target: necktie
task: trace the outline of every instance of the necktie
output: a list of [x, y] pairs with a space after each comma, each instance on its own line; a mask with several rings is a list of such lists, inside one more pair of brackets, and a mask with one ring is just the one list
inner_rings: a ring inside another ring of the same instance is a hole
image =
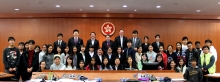
[[128, 48], [126, 53], [127, 55], [128, 58]]
[[75, 44], [77, 44], [77, 40], [78, 41], [76, 37], [74, 40]]
[[136, 42], [136, 38], [133, 38], [133, 46], [135, 47]]
[[107, 46], [109, 49], [110, 44], [109, 40], [108, 42], [107, 40]]
[[121, 42], [121, 46], [123, 49], [123, 37], [120, 37]]
[[61, 46], [61, 42], [60, 40], [58, 45]]
[[159, 49], [159, 42], [157, 42], [157, 45]]

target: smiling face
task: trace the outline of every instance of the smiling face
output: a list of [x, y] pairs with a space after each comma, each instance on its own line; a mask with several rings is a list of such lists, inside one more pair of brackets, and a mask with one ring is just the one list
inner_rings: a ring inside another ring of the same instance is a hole
[[162, 56], [158, 56], [157, 59], [158, 62], [161, 62], [162, 60]]

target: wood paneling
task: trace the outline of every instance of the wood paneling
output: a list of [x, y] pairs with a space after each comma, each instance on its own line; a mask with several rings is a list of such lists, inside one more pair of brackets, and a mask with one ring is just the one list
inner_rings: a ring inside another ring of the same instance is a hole
[[[218, 32], [220, 31], [220, 20], [198, 20], [192, 19], [194, 20], [184, 19], [164, 19], [163, 17], [160, 19], [153, 19], [155, 18], [150, 19], [140, 18], [136, 19], [132, 18], [108, 18], [104, 17], [100, 18], [89, 18], [91, 17], [86, 18], [70, 17], [72, 18], [63, 17], [51, 18], [48, 14], [48, 18], [44, 17], [45, 18], [29, 18], [31, 19], [23, 18], [10, 18], [0, 19], [0, 36], [1, 34], [0, 41], [0, 51], [1, 51], [8, 46], [7, 37], [11, 36], [15, 37], [16, 41], [16, 47], [19, 42], [23, 41], [24, 42], [30, 39], [34, 39], [36, 42], [36, 44], [41, 46], [46, 43], [47, 44], [52, 44], [57, 38], [58, 33], [64, 33], [64, 41], [67, 41], [71, 36], [72, 38], [72, 33], [73, 29], [79, 29], [80, 33], [80, 37], [84, 39], [84, 44], [90, 37], [90, 32], [94, 31], [97, 33], [96, 37], [100, 42], [100, 46], [102, 41], [106, 38], [104, 37], [100, 30], [101, 26], [104, 22], [112, 22], [116, 27], [116, 31], [112, 37], [112, 40], [117, 36], [119, 31], [121, 28], [125, 30], [125, 34], [128, 38], [132, 38], [132, 31], [136, 29], [139, 31], [138, 37], [140, 37], [143, 42], [143, 37], [147, 35], [150, 39], [150, 42], [155, 42], [155, 37], [154, 39], [155, 34], [161, 34], [161, 41], [165, 43], [165, 47], [170, 44], [175, 46], [175, 43], [181, 40], [183, 36], [188, 36], [189, 40], [193, 42], [197, 41], [201, 41], [202, 45], [204, 45], [204, 39], [211, 39], [213, 42], [213, 44], [217, 50], [217, 52], [220, 52], [220, 44], [217, 44], [217, 42], [220, 42], [220, 37]], [[0, 63], [1, 68], [0, 71], [3, 71], [3, 65], [4, 64]], [[217, 71], [220, 72], [220, 66], [217, 66]], [[0, 59], [2, 61], [2, 54]], [[220, 61], [216, 64], [219, 65]]]

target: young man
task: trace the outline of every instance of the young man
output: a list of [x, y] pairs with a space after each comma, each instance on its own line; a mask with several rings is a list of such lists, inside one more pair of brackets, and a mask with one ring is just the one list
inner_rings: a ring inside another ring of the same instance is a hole
[[196, 49], [199, 55], [201, 54], [202, 50], [200, 46], [200, 42], [198, 41], [195, 42]]
[[106, 35], [106, 40], [102, 42], [102, 49], [105, 55], [106, 53], [107, 55], [107, 51], [109, 47], [111, 47], [113, 51], [114, 49], [115, 51], [114, 46], [114, 42], [111, 40], [109, 39], [112, 38], [108, 35]]
[[19, 79], [20, 75], [22, 78], [22, 80], [24, 80], [26, 69], [25, 71], [26, 67], [25, 69], [23, 63], [23, 58], [25, 50], [25, 46], [24, 48], [25, 43], [24, 42], [20, 42], [18, 45], [18, 47], [20, 54], [20, 59], [18, 69], [17, 75]]
[[136, 62], [135, 55], [136, 52], [132, 46], [132, 42], [133, 41], [129, 40], [127, 42], [127, 48], [124, 49], [124, 54], [126, 59], [129, 55], [130, 57], [131, 55], [133, 62]]
[[202, 70], [204, 75], [207, 74], [212, 74], [216, 72], [215, 58], [214, 55], [213, 56], [210, 52], [210, 50], [209, 46], [203, 46], [202, 51], [203, 49], [203, 52], [201, 56], [200, 54], [199, 66]]
[[137, 47], [142, 46], [142, 44], [141, 39], [137, 37], [138, 35], [138, 31], [136, 30], [135, 29], [132, 33], [133, 38], [132, 36], [131, 40], [133, 44], [132, 43], [132, 47], [136, 50], [134, 51], [137, 51]]
[[[209, 53], [213, 55], [215, 59], [215, 64], [217, 60], [217, 52], [215, 48], [214, 47], [213, 45], [212, 47], [212, 41], [210, 39], [206, 39], [208, 40], [205, 40], [205, 45], [209, 47]], [[202, 51], [202, 53], [200, 55], [204, 53]]]
[[54, 50], [53, 50], [56, 54], [57, 52], [57, 47], [60, 46], [61, 47], [61, 51], [64, 51], [65, 45], [66, 47], [66, 42], [62, 40], [63, 38], [63, 34], [62, 33], [58, 33], [57, 36], [58, 40], [54, 42], [53, 46], [54, 44]]
[[8, 73], [15, 75], [15, 76], [10, 79], [12, 80], [18, 80], [19, 78], [16, 73], [17, 73], [18, 69], [20, 54], [19, 50], [17, 48], [16, 49], [14, 45], [15, 41], [14, 37], [9, 37], [8, 40], [9, 45], [8, 47], [4, 49], [3, 54], [3, 61], [5, 69], [5, 72]]
[[203, 80], [203, 75], [202, 71], [197, 65], [197, 59], [193, 58], [191, 60], [191, 66], [187, 68], [184, 75], [184, 80], [185, 78], [187, 82], [202, 82]]
[[[115, 43], [115, 47], [119, 47], [119, 46], [123, 48], [121, 49], [123, 49], [127, 48], [127, 44], [126, 46], [127, 41], [127, 37], [124, 36], [124, 30], [122, 29], [120, 29], [119, 34], [119, 36], [115, 37], [115, 41], [114, 39]], [[116, 49], [113, 51], [118, 51]]]
[[182, 55], [184, 58], [186, 54], [185, 53], [188, 48], [187, 46], [188, 38], [189, 37], [184, 36], [182, 39]]
[[27, 70], [26, 73], [25, 80], [30, 80], [32, 75], [32, 72], [36, 72], [38, 70], [39, 66], [39, 53], [34, 51], [34, 49], [35, 41], [33, 40], [29, 40], [28, 44], [29, 46], [28, 52], [27, 50], [24, 54], [24, 58], [23, 56], [24, 60], [24, 66]]
[[157, 34], [155, 36], [156, 41], [153, 43], [152, 42], [153, 50], [155, 53], [159, 53], [159, 46], [164, 46], [164, 43], [162, 42], [160, 42], [160, 36], [161, 35]]
[[94, 51], [98, 51], [97, 50], [100, 46], [99, 47], [99, 42], [96, 38], [96, 33], [95, 32], [91, 32], [90, 35], [91, 38], [88, 40], [87, 39], [86, 47], [86, 51], [89, 51], [89, 46], [92, 45], [94, 46]]
[[[193, 44], [190, 40], [189, 42], [188, 40], [187, 45], [188, 48], [185, 53], [186, 54], [185, 59], [186, 57], [186, 67], [191, 67], [191, 62], [190, 62], [192, 58], [200, 59], [198, 58], [200, 58], [198, 53], [196, 49], [193, 48]], [[198, 61], [197, 60], [197, 62], [198, 62]]]
[[79, 30], [75, 29], [74, 31], [73, 29], [73, 37], [68, 40], [69, 51], [70, 49], [72, 53], [73, 52], [72, 49], [73, 51], [73, 46], [76, 46], [77, 48], [77, 53], [79, 53], [81, 51], [80, 48], [81, 50], [80, 46], [83, 45], [83, 39], [82, 39], [78, 37], [79, 35]]

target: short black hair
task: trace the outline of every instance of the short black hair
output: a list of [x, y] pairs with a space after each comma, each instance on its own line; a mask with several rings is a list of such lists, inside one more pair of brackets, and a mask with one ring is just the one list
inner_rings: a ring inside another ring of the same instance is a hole
[[30, 43], [28, 42], [30, 41], [27, 41], [26, 40], [25, 45]]
[[35, 44], [35, 41], [33, 40], [29, 40], [28, 43], [31, 44], [29, 43]]
[[91, 32], [90, 35], [93, 33], [96, 35], [96, 33], [95, 32]]
[[8, 37], [8, 42], [11, 40], [15, 41], [15, 38], [13, 37]]
[[155, 37], [155, 39], [158, 35], [160, 39], [160, 35], [158, 33], [157, 35], [156, 33]]
[[148, 36], [144, 36], [144, 39], [148, 39], [149, 41], [149, 37]]
[[188, 42], [188, 38], [189, 37], [185, 36], [182, 38], [182, 42], [183, 40], [187, 40]]
[[73, 32], [74, 34], [74, 32], [78, 32], [79, 34], [79, 30], [78, 29], [74, 29]]
[[138, 32], [139, 31], [135, 30], [131, 33], [136, 34], [138, 34]]
[[127, 42], [128, 43], [132, 43], [132, 40], [129, 39]]
[[188, 44], [192, 44], [191, 40], [190, 42], [189, 40], [187, 43], [188, 46]]
[[80, 44], [80, 48], [83, 47], [84, 47], [86, 46], [82, 44], [81, 46]]
[[203, 48], [208, 48], [209, 51], [211, 49], [207, 46], [203, 46], [202, 49], [203, 50], [205, 49]]
[[197, 40], [195, 43], [196, 46], [196, 44], [200, 44], [199, 40], [198, 42]]
[[60, 58], [60, 56], [56, 56], [55, 55], [54, 60], [57, 58], [61, 59]]
[[197, 59], [196, 58], [192, 58], [191, 61], [197, 61]]
[[23, 42], [19, 42], [18, 46], [19, 45], [25, 45], [25, 43]]
[[58, 32], [57, 37], [62, 36], [63, 38], [63, 34], [61, 33], [59, 33]]
[[210, 42], [208, 43], [212, 43], [212, 41], [210, 39], [208, 39], [204, 41], [206, 42], [204, 43]]
[[39, 48], [40, 51], [40, 46], [38, 45], [36, 45], [34, 49]]
[[89, 45], [89, 48], [94, 48], [94, 45]]
[[122, 30], [123, 31], [125, 30], [121, 29], [120, 28], [120, 32]]

